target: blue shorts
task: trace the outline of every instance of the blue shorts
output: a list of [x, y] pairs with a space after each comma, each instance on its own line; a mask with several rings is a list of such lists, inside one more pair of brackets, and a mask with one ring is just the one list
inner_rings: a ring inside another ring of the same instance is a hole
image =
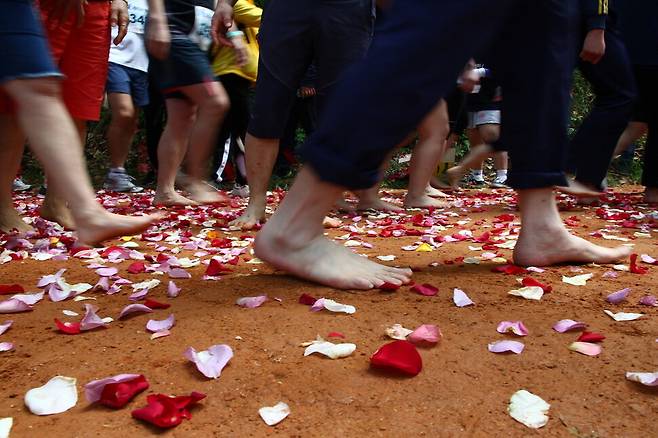
[[109, 62], [108, 75], [106, 85], [106, 93], [118, 93], [131, 95], [134, 104], [138, 107], [143, 107], [149, 105], [148, 78], [148, 73], [128, 67]]
[[2, 4], [2, 12], [0, 16], [0, 51], [2, 59], [0, 63], [0, 84], [16, 79], [62, 76], [54, 62], [39, 17], [30, 0], [4, 0]]

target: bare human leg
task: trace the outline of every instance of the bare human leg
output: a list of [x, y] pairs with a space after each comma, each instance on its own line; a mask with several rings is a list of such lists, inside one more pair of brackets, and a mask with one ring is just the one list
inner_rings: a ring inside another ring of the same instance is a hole
[[410, 164], [408, 191], [404, 201], [404, 207], [421, 208], [433, 207], [440, 208], [448, 205], [444, 202], [433, 198], [427, 193], [431, 177], [445, 151], [446, 140], [449, 130], [447, 108], [445, 101], [441, 100], [433, 110], [427, 115], [418, 128], [419, 140], [413, 151]]
[[196, 118], [196, 106], [186, 99], [178, 98], [167, 98], [166, 103], [168, 118], [158, 146], [158, 168], [156, 192], [153, 201], [154, 205], [172, 206], [179, 205], [196, 205], [196, 202], [177, 193], [175, 189], [176, 175], [185, 155], [188, 145], [188, 140]]
[[27, 134], [31, 147], [43, 165], [51, 182], [64, 189], [61, 193], [69, 203], [76, 225], [79, 244], [94, 246], [113, 237], [138, 234], [158, 218], [154, 216], [128, 217], [109, 213], [98, 204], [86, 170], [79, 137], [76, 133], [76, 129], [60, 97], [60, 84], [57, 79], [49, 78], [40, 79], [15, 80], [5, 83], [4, 88], [18, 105], [17, 117], [22, 130]]
[[192, 200], [202, 204], [218, 203], [227, 200], [217, 190], [206, 182], [209, 176], [209, 159], [216, 142], [216, 138], [223, 119], [229, 107], [229, 99], [224, 89], [218, 81], [184, 87], [180, 89], [189, 99], [197, 105], [197, 116], [189, 140], [189, 145], [185, 159], [185, 166], [188, 178], [186, 180], [185, 188]]
[[513, 257], [516, 264], [524, 266], [545, 266], [568, 262], [585, 263], [610, 263], [628, 256], [632, 249], [623, 245], [616, 248], [609, 248], [596, 245], [581, 238], [570, 234], [565, 227], [559, 214], [553, 193], [551, 188], [519, 190], [519, 206], [521, 213], [522, 226], [518, 241], [515, 248]]
[[245, 230], [252, 229], [257, 223], [265, 221], [265, 210], [267, 202], [267, 190], [279, 149], [279, 139], [267, 139], [255, 137], [248, 133], [246, 137], [245, 153], [247, 172], [247, 178], [250, 191], [250, 195], [247, 207], [240, 217], [232, 221], [230, 225], [239, 227]]
[[332, 287], [343, 289], [370, 289], [389, 283], [399, 285], [409, 283], [411, 276], [411, 270], [394, 268], [378, 264], [358, 255], [346, 248], [328, 240], [324, 236], [323, 220], [344, 188], [321, 181], [309, 167], [304, 167], [300, 172], [290, 190], [277, 211], [270, 219], [256, 237], [255, 248], [256, 255], [263, 260], [298, 277]]
[[637, 122], [633, 121], [629, 123], [619, 139], [613, 155], [615, 157], [620, 155], [627, 150], [629, 146], [640, 138], [647, 133], [648, 129], [647, 123], [643, 122]]
[[107, 133], [107, 137], [111, 168], [123, 168], [128, 157], [133, 137], [137, 127], [137, 112], [132, 99], [131, 95], [123, 93], [108, 93], [108, 99], [112, 113], [111, 121]]
[[20, 165], [25, 143], [25, 138], [21, 131], [15, 116], [3, 113], [0, 117], [0, 131], [3, 141], [3, 145], [0, 149], [0, 232], [8, 232], [15, 230], [22, 233], [33, 229], [28, 224], [23, 221], [13, 206], [12, 183]]

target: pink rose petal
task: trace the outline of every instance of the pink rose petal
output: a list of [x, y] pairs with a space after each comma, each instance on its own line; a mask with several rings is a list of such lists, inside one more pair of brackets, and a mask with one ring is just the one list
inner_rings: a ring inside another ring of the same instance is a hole
[[173, 281], [169, 281], [168, 286], [167, 292], [167, 296], [171, 298], [174, 298], [178, 296], [181, 290]]
[[12, 350], [14, 348], [14, 344], [10, 342], [4, 342], [0, 343], [0, 352], [4, 352]]
[[108, 291], [110, 287], [109, 281], [109, 277], [101, 277], [97, 283], [93, 288], [94, 291], [99, 290]]
[[218, 378], [221, 374], [222, 370], [233, 356], [233, 352], [230, 346], [226, 345], [213, 345], [206, 350], [197, 352], [193, 347], [189, 347], [184, 353], [185, 357], [196, 365], [197, 369], [204, 375], [209, 378]]
[[568, 346], [569, 350], [577, 352], [586, 355], [591, 356], [595, 356], [601, 353], [602, 349], [600, 345], [592, 343], [586, 342], [574, 342]]
[[82, 331], [91, 330], [100, 327], [106, 327], [106, 324], [102, 320], [96, 313], [99, 310], [98, 307], [91, 304], [85, 304], [85, 314], [83, 318], [80, 323], [80, 330]]
[[61, 278], [66, 269], [60, 269], [56, 274], [48, 275], [43, 276], [40, 280], [37, 285], [37, 287], [42, 288], [55, 283]]
[[503, 321], [498, 324], [496, 331], [500, 333], [506, 333], [511, 331], [514, 334], [518, 336], [527, 336], [529, 332], [523, 322], [519, 321]]
[[318, 312], [324, 309], [324, 298], [319, 298], [321, 299], [317, 299], [314, 304], [310, 307], [310, 311], [317, 312]]
[[8, 300], [0, 301], [0, 314], [24, 312], [34, 310], [31, 306], [18, 299], [12, 298]]
[[179, 279], [187, 279], [191, 278], [191, 274], [185, 270], [181, 268], [173, 268], [169, 270], [168, 274], [170, 278]]
[[130, 300], [135, 301], [142, 299], [148, 294], [150, 289], [146, 288], [144, 288], [133, 293], [128, 297]]
[[152, 340], [157, 339], [163, 337], [169, 336], [171, 334], [169, 330], [161, 330], [163, 331], [159, 331], [152, 334], [150, 338]]
[[102, 267], [104, 268], [100, 268], [95, 271], [99, 276], [104, 277], [110, 277], [117, 274], [119, 270], [115, 267]]
[[426, 296], [433, 296], [437, 295], [439, 289], [429, 284], [416, 284], [412, 286], [410, 290], [419, 294]]
[[139, 374], [120, 374], [115, 376], [102, 379], [96, 380], [91, 381], [84, 386], [85, 396], [87, 400], [91, 403], [93, 403], [101, 399], [102, 392], [106, 385], [113, 383], [120, 383], [132, 380], [140, 376]]
[[554, 324], [553, 328], [556, 332], [563, 333], [573, 330], [579, 329], [583, 329], [587, 327], [586, 323], [576, 321], [569, 319], [561, 320]]
[[613, 279], [618, 278], [618, 273], [614, 271], [606, 271], [602, 276], [602, 278], [609, 279]]
[[171, 329], [175, 323], [175, 319], [172, 313], [167, 319], [163, 320], [149, 320], [146, 325], [147, 330], [153, 333]]
[[516, 354], [520, 354], [524, 349], [524, 344], [520, 342], [516, 341], [506, 340], [490, 343], [488, 346], [488, 350], [493, 353], [499, 353], [512, 352]]
[[434, 345], [439, 342], [442, 336], [440, 329], [437, 326], [428, 324], [423, 324], [416, 329], [410, 334], [407, 336], [407, 340], [417, 345]]
[[653, 373], [647, 372], [626, 372], [626, 377], [628, 380], [636, 382], [646, 386], [654, 387], [658, 386], [658, 371]]
[[647, 306], [658, 306], [658, 299], [653, 295], [647, 295], [643, 297], [639, 300], [639, 304]]
[[119, 319], [120, 319], [127, 315], [138, 312], [147, 313], [151, 313], [154, 311], [150, 308], [145, 305], [141, 304], [131, 304], [129, 305], [128, 305], [122, 309], [119, 315]]
[[606, 301], [613, 304], [617, 304], [625, 300], [631, 291], [631, 288], [626, 288], [619, 291], [610, 294], [606, 297]]
[[11, 296], [13, 297], [10, 298], [19, 300], [28, 305], [32, 306], [36, 304], [43, 299], [44, 295], [43, 291], [38, 293], [28, 294], [18, 294]]
[[457, 307], [463, 307], [476, 304], [466, 295], [466, 294], [463, 290], [456, 288], [455, 288], [453, 292], [453, 301]]
[[237, 305], [242, 307], [249, 308], [255, 308], [261, 306], [269, 298], [265, 295], [262, 296], [246, 297], [239, 298], [236, 302]]
[[652, 257], [646, 254], [642, 254], [640, 257], [641, 261], [645, 263], [654, 265], [658, 264], [658, 261]]
[[13, 320], [8, 320], [1, 324], [0, 325], [0, 335], [1, 335], [7, 331], [12, 325], [13, 324]]
[[73, 295], [72, 291], [64, 291], [56, 284], [50, 284], [45, 288], [52, 302], [57, 302], [63, 301]]

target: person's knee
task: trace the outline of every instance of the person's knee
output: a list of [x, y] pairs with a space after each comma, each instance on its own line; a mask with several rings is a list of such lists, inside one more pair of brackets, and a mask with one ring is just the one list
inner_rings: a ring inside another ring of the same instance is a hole
[[61, 99], [61, 81], [54, 78], [38, 78], [36, 79], [26, 79], [13, 81], [8, 88], [13, 97], [19, 101], [26, 99], [41, 99], [45, 98], [56, 99]]
[[498, 125], [484, 125], [479, 128], [479, 131], [482, 141], [487, 144], [491, 144], [495, 142], [499, 139], [500, 135], [500, 130]]
[[134, 107], [129, 105], [123, 105], [119, 107], [112, 110], [112, 122], [118, 125], [129, 129], [136, 125], [136, 111]]
[[226, 93], [216, 93], [208, 97], [202, 105], [204, 111], [213, 114], [220, 116], [228, 112], [230, 105], [230, 101]]

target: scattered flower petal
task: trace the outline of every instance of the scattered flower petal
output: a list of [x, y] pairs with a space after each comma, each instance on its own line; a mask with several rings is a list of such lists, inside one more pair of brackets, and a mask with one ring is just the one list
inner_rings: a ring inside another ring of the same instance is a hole
[[530, 300], [540, 301], [544, 293], [543, 288], [536, 286], [530, 286], [526, 287], [509, 291], [508, 294], [521, 297]]
[[13, 418], [11, 417], [7, 417], [3, 418], [0, 418], [0, 438], [9, 438], [10, 432], [13, 425]]
[[183, 419], [191, 419], [191, 414], [188, 409], [199, 401], [206, 397], [206, 395], [198, 392], [193, 392], [188, 396], [170, 396], [163, 394], [152, 394], [147, 397], [147, 406], [132, 411], [131, 415], [135, 418], [152, 424], [162, 428], [171, 428], [180, 424]]
[[265, 295], [260, 296], [246, 297], [239, 298], [236, 302], [237, 305], [246, 308], [254, 308], [259, 307], [269, 298]]
[[303, 293], [299, 298], [298, 302], [305, 305], [312, 306], [317, 300], [317, 299], [310, 295], [305, 293]]
[[163, 320], [149, 320], [146, 325], [147, 330], [153, 333], [171, 329], [175, 323], [175, 318], [172, 313], [167, 319]]
[[605, 338], [605, 336], [599, 333], [585, 331], [581, 333], [582, 334], [578, 337], [577, 341], [582, 342], [595, 343], [603, 341]]
[[546, 293], [550, 293], [552, 290], [552, 286], [543, 284], [531, 277], [526, 277], [522, 279], [521, 284], [526, 287], [534, 286], [542, 288], [543, 292]]
[[268, 426], [273, 426], [279, 423], [287, 417], [291, 412], [290, 408], [287, 404], [283, 402], [278, 402], [275, 406], [269, 407], [263, 407], [259, 409], [259, 415]]
[[62, 322], [55, 318], [54, 320], [57, 327], [63, 333], [72, 335], [81, 333], [80, 324], [79, 322]]
[[126, 306], [121, 310], [121, 311], [118, 318], [120, 319], [130, 314], [139, 312], [142, 313], [150, 313], [154, 311], [149, 307], [145, 305], [141, 304], [131, 304]]
[[433, 296], [437, 295], [439, 289], [429, 284], [415, 284], [415, 285], [411, 287], [411, 291], [415, 292], [421, 295], [428, 296]]
[[549, 419], [547, 415], [550, 408], [550, 405], [536, 395], [524, 390], [520, 390], [512, 395], [508, 408], [508, 413], [512, 418], [530, 428], [534, 429], [538, 429], [546, 425]]
[[399, 324], [394, 324], [393, 326], [386, 328], [385, 332], [387, 336], [393, 339], [400, 340], [406, 340], [407, 336], [413, 332], [412, 330], [405, 328]]
[[356, 350], [356, 345], [352, 343], [344, 343], [336, 344], [326, 341], [319, 337], [318, 340], [314, 341], [305, 349], [304, 354], [305, 357], [315, 353], [319, 353], [328, 357], [331, 359], [343, 358], [352, 354]]
[[372, 367], [397, 371], [407, 375], [414, 376], [418, 374], [422, 369], [422, 360], [418, 352], [413, 344], [407, 341], [396, 340], [381, 347], [371, 356], [370, 363]]
[[174, 298], [178, 296], [181, 290], [173, 281], [169, 281], [168, 286], [167, 292], [167, 296], [171, 298]]
[[320, 298], [312, 305], [310, 310], [316, 312], [325, 309], [334, 312], [341, 313], [352, 314], [356, 312], [356, 307], [349, 305], [345, 305], [329, 299], [325, 298]]
[[573, 351], [589, 356], [596, 356], [601, 353], [602, 349], [600, 345], [594, 343], [578, 341], [569, 345], [569, 350]]
[[453, 300], [454, 304], [458, 307], [463, 307], [473, 305], [475, 304], [466, 294], [463, 290], [456, 288], [455, 288], [453, 292]]
[[10, 342], [1, 342], [0, 345], [0, 352], [4, 352], [12, 350], [14, 348], [14, 344]]
[[220, 377], [222, 370], [233, 356], [233, 351], [229, 345], [213, 345], [206, 350], [197, 352], [193, 347], [189, 347], [184, 353], [185, 357], [196, 365], [197, 369], [206, 377], [215, 379]]
[[150, 308], [151, 309], [166, 309], [171, 307], [171, 304], [165, 303], [161, 303], [155, 300], [151, 299], [146, 299], [144, 303], [144, 305]]
[[616, 304], [620, 303], [625, 300], [631, 291], [631, 288], [626, 288], [619, 291], [610, 294], [606, 297], [606, 301], [607, 301], [612, 304]]
[[115, 376], [89, 382], [84, 387], [85, 395], [88, 402], [93, 403], [98, 402], [103, 405], [117, 409], [124, 407], [129, 402], [138, 394], [149, 388], [149, 383], [143, 375], [137, 374], [120, 374]]
[[503, 321], [498, 324], [496, 331], [500, 333], [504, 333], [511, 332], [518, 336], [527, 336], [529, 332], [523, 322], [519, 321]]
[[38, 415], [48, 415], [61, 413], [68, 410], [76, 405], [78, 398], [75, 378], [60, 376], [56, 376], [51, 379], [43, 386], [31, 389], [25, 394], [25, 404], [32, 413]]
[[104, 267], [96, 270], [96, 272], [99, 276], [104, 277], [110, 277], [114, 275], [118, 274], [118, 269], [114, 267]]
[[25, 289], [19, 284], [0, 284], [0, 295], [6, 295], [20, 293], [24, 293]]
[[630, 264], [629, 269], [631, 273], [638, 274], [645, 274], [648, 272], [648, 268], [640, 266], [637, 265], [637, 262], [638, 254], [634, 254], [636, 253], [630, 255]]
[[442, 334], [440, 330], [437, 326], [429, 324], [423, 324], [417, 328], [410, 334], [407, 336], [407, 340], [412, 343], [419, 346], [431, 346], [435, 345], [439, 342], [442, 337]]
[[91, 304], [85, 304], [85, 314], [82, 319], [80, 323], [80, 330], [83, 331], [91, 330], [100, 327], [105, 327], [106, 323], [95, 313], [100, 309], [98, 307]]
[[626, 372], [626, 379], [632, 381], [637, 382], [643, 385], [648, 386], [654, 387], [658, 386], [658, 371], [653, 373], [647, 372]]
[[553, 325], [553, 329], [557, 332], [562, 333], [573, 330], [579, 329], [583, 329], [587, 327], [586, 323], [576, 321], [569, 319], [565, 319], [559, 321]]
[[1, 324], [0, 325], [0, 335], [1, 335], [7, 331], [12, 326], [13, 322], [13, 320], [8, 320]]
[[488, 350], [493, 353], [499, 353], [512, 352], [516, 354], [520, 354], [524, 349], [524, 344], [520, 342], [516, 341], [506, 340], [501, 340], [503, 341], [498, 341], [488, 344]]
[[13, 298], [6, 300], [0, 302], [0, 314], [16, 313], [34, 310], [31, 306], [18, 299]]
[[647, 296], [643, 296], [639, 301], [639, 304], [647, 306], [658, 306], [658, 298], [657, 298], [653, 295], [645, 295]]
[[623, 312], [613, 313], [614, 312], [608, 310], [604, 310], [604, 314], [605, 313], [616, 321], [631, 321], [636, 320], [643, 316], [643, 314], [639, 313], [627, 313]]
[[169, 336], [172, 333], [168, 330], [164, 330], [153, 333], [150, 337], [150, 339], [153, 340], [163, 337]]
[[588, 274], [583, 274], [572, 277], [563, 276], [562, 279], [563, 282], [571, 285], [578, 286], [582, 286], [586, 285], [587, 281], [593, 277], [593, 273], [586, 273]]

